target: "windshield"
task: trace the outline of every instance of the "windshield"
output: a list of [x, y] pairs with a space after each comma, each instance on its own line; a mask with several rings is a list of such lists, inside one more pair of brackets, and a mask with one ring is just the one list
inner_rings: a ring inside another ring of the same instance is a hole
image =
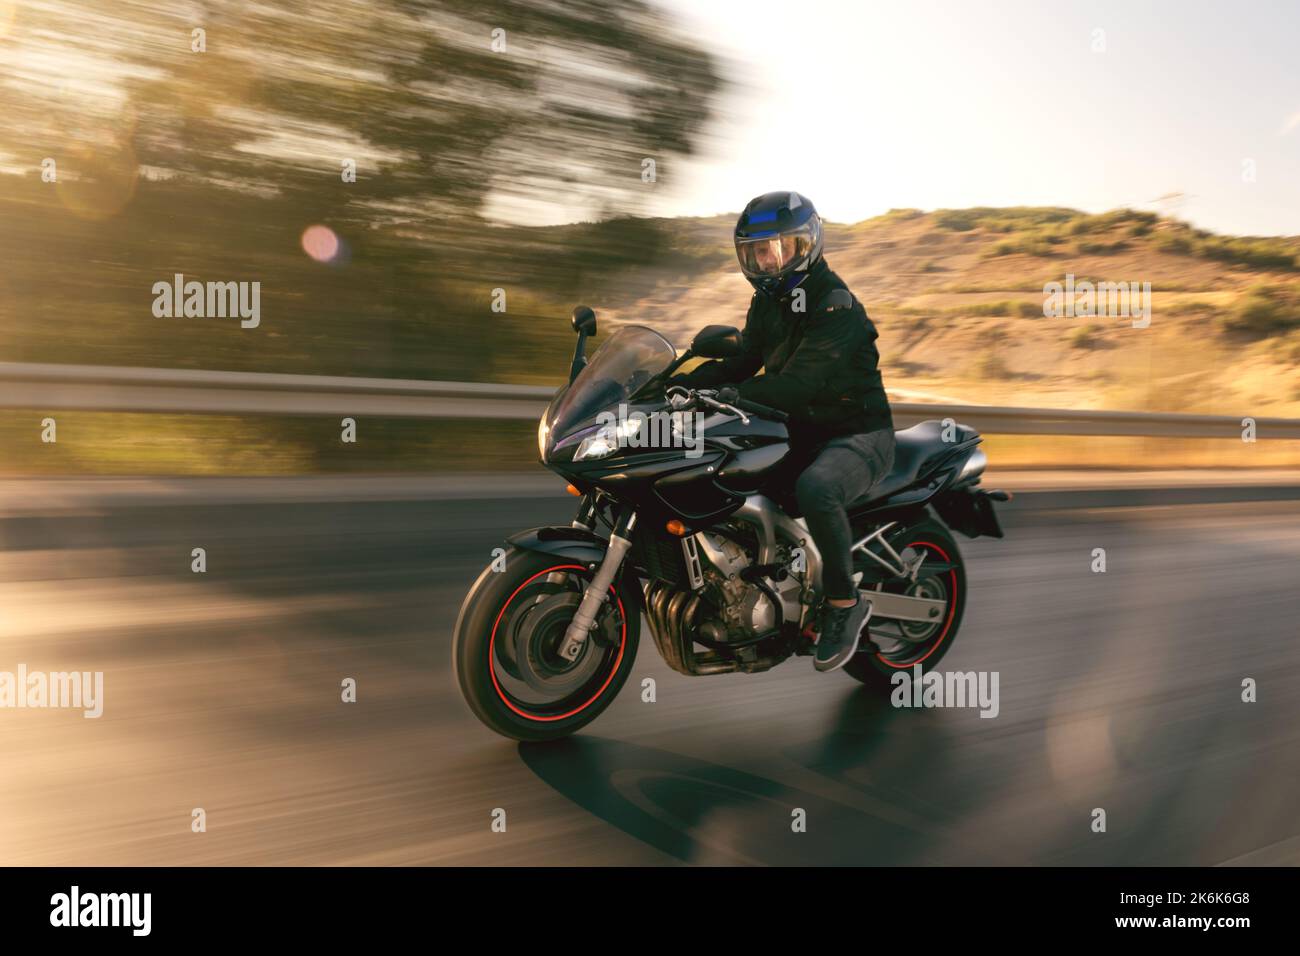
[[553, 441], [562, 437], [600, 412], [625, 401], [648, 381], [669, 366], [676, 358], [675, 348], [660, 334], [643, 326], [627, 326], [614, 333], [591, 357], [588, 364], [572, 383], [558, 394], [547, 411], [545, 420], [549, 425], [549, 437]]

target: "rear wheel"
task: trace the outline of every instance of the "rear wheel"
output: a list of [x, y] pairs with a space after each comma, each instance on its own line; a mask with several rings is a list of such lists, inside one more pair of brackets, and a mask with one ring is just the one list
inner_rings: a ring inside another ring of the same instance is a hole
[[[926, 557], [916, 581], [886, 582], [861, 591], [866, 600], [877, 590], [947, 602], [947, 611], [937, 622], [910, 622], [871, 618], [865, 629], [881, 650], [877, 653], [861, 650], [844, 666], [843, 670], [863, 683], [885, 692], [893, 690], [892, 675], [921, 664], [924, 670], [933, 670], [953, 643], [960, 625], [966, 600], [966, 578], [961, 555], [956, 542], [946, 528], [936, 521], [926, 521], [909, 529], [890, 543], [908, 560], [923, 552]], [[927, 574], [927, 565], [943, 568]]]
[[630, 577], [613, 586], [576, 661], [560, 658], [558, 649], [592, 575], [583, 562], [524, 550], [508, 553], [504, 572], [485, 571], [473, 587], [458, 620], [454, 637], [454, 666], [463, 696], [479, 720], [498, 733], [520, 741], [542, 741], [568, 736], [595, 719], [613, 700], [626, 680], [636, 656], [641, 611], [640, 592]]

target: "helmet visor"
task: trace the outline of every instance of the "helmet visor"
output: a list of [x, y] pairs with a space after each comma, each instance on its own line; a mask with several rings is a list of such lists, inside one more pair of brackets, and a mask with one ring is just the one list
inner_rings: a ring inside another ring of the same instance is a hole
[[767, 237], [736, 240], [736, 251], [743, 273], [753, 277], [770, 277], [780, 275], [795, 268], [806, 260], [813, 248], [814, 240], [812, 229], [806, 225], [795, 230]]

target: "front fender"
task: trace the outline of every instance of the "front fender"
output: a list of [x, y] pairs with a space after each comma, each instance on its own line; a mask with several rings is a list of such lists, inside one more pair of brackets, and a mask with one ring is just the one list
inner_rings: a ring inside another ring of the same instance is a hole
[[600, 563], [604, 558], [608, 545], [607, 540], [592, 532], [582, 528], [552, 526], [535, 528], [515, 534], [507, 539], [507, 543], [517, 549], [555, 555], [585, 564]]
[[[540, 527], [517, 533], [507, 538], [506, 543], [515, 550], [532, 551], [556, 556], [585, 566], [598, 565], [604, 558], [608, 543], [605, 539], [583, 528], [563, 527]], [[498, 570], [494, 561], [486, 567], [471, 586], [459, 610], [454, 633], [459, 634], [466, 615], [484, 586]], [[634, 597], [640, 598], [639, 589], [633, 588]]]

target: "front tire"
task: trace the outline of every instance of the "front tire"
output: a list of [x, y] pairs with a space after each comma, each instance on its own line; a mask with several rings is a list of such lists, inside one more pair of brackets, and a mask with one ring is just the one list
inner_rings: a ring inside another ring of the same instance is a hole
[[453, 637], [453, 665], [462, 694], [473, 713], [491, 730], [518, 741], [546, 741], [566, 737], [590, 723], [613, 701], [630, 674], [638, 645], [642, 598], [633, 576], [619, 575], [576, 662], [564, 661], [555, 653], [585, 587], [593, 575], [584, 563], [567, 557], [514, 549], [506, 554], [504, 571], [484, 570], [462, 606]]
[[[948, 614], [930, 633], [916, 629], [906, 634], [911, 640], [904, 639], [903, 630], [896, 622], [868, 620], [867, 631], [882, 650], [878, 653], [861, 650], [843, 667], [844, 671], [874, 690], [888, 694], [894, 687], [892, 676], [920, 664], [924, 670], [933, 670], [951, 647], [959, 629], [966, 604], [966, 573], [958, 545], [946, 527], [933, 520], [927, 520], [909, 529], [892, 543], [900, 552], [907, 548], [926, 551], [935, 559], [952, 565], [952, 569], [926, 576], [924, 563], [916, 585], [885, 583], [882, 588], [934, 597], [943, 596], [948, 602]], [[869, 599], [873, 591], [863, 589], [862, 597]]]

